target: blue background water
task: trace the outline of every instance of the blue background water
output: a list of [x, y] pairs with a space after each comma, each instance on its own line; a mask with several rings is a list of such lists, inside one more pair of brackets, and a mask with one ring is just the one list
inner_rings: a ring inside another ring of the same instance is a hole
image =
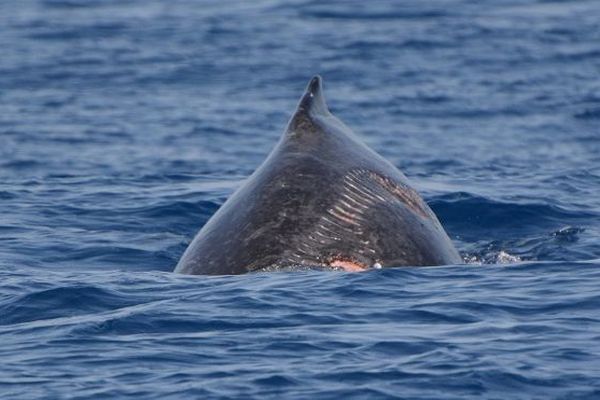
[[[401, 1], [263, 1], [21, 0], [0, 3], [0, 398], [250, 398], [570, 398], [600, 398], [600, 1]], [[390, 269], [359, 274], [308, 272], [206, 278], [174, 275], [171, 271], [192, 237], [248, 174], [261, 163], [280, 135], [309, 77], [320, 72], [331, 109], [373, 148], [403, 170], [434, 209], [469, 265], [461, 266]]]

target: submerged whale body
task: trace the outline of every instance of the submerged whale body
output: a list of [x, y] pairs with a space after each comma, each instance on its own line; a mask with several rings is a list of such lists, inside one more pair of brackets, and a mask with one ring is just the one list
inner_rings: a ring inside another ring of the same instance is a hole
[[202, 228], [182, 256], [175, 270], [180, 273], [219, 275], [304, 266], [347, 270], [351, 271], [394, 266], [427, 266], [462, 263], [460, 257], [435, 215], [398, 169], [359, 141], [347, 127], [329, 112], [322, 91], [321, 77], [316, 76], [310, 82], [280, 141], [265, 161], [223, 205]]

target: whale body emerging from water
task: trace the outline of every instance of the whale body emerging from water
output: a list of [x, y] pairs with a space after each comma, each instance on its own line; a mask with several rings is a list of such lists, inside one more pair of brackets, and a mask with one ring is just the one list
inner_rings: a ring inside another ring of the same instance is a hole
[[330, 113], [323, 97], [321, 78], [317, 75], [310, 82], [281, 139], [265, 161], [223, 205], [201, 229], [180, 259], [175, 272], [189, 274], [223, 275], [301, 267], [336, 269], [358, 271], [372, 268], [410, 266], [427, 266], [462, 263], [461, 258], [433, 212], [409, 183], [403, 173], [357, 139], [348, 127]]

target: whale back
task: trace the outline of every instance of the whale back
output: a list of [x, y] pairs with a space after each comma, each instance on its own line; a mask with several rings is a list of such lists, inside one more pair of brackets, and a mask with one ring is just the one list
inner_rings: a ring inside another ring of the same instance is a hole
[[375, 266], [419, 266], [461, 263], [461, 259], [435, 215], [399, 170], [357, 139], [350, 129], [328, 111], [323, 93], [321, 77], [316, 76], [310, 82], [280, 140], [265, 161], [223, 205], [202, 228], [187, 249], [174, 271], [189, 274], [237, 274], [260, 270], [304, 266], [334, 268], [339, 265], [351, 265], [363, 269]]

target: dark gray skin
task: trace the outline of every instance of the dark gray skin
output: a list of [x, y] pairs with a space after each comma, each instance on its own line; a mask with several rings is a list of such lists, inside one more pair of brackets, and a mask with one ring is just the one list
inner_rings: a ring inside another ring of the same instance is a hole
[[198, 233], [178, 263], [175, 272], [191, 274], [224, 275], [302, 266], [352, 270], [386, 267], [461, 264], [462, 260], [435, 215], [398, 169], [359, 141], [347, 127], [329, 112], [322, 93], [321, 78], [317, 76], [311, 80], [280, 141], [265, 161], [223, 205]]

